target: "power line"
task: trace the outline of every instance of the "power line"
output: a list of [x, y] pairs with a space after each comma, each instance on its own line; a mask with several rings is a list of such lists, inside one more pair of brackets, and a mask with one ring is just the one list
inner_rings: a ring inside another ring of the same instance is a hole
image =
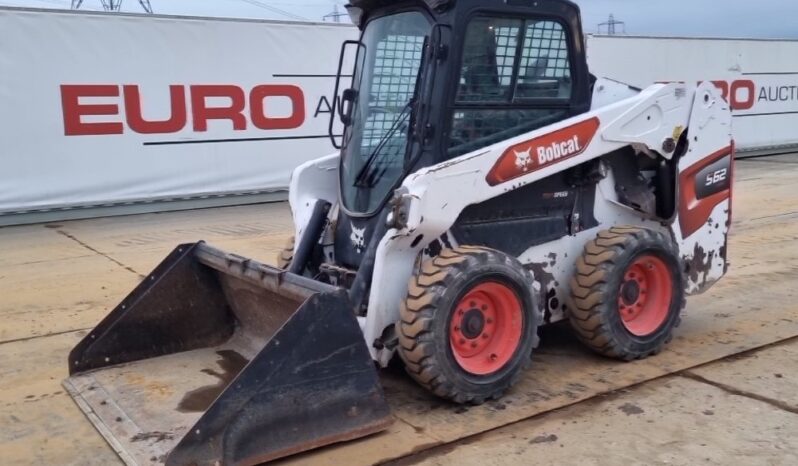
[[[103, 7], [104, 11], [117, 12], [121, 10], [123, 0], [100, 0]], [[153, 10], [151, 5], [150, 0], [138, 0], [139, 5], [149, 14], [153, 14]], [[71, 9], [76, 10], [80, 9], [84, 2], [84, 0], [71, 0]]]
[[303, 17], [286, 11], [273, 6], [267, 4], [257, 0], [238, 0], [258, 7], [259, 7], [289, 18], [296, 20], [305, 21], [309, 21], [308, 18]]
[[340, 23], [342, 17], [346, 17], [349, 15], [346, 12], [342, 13], [339, 11], [339, 7], [338, 3], [334, 3], [334, 8], [332, 12], [322, 17], [322, 20], [325, 21], [330, 18], [336, 23]]

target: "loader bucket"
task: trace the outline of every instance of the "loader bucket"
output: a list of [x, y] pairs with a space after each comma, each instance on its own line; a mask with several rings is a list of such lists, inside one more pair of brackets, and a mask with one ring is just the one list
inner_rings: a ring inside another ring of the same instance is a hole
[[74, 348], [69, 357], [70, 376], [63, 384], [77, 404], [127, 464], [206, 465], [244, 465], [260, 463], [337, 442], [350, 440], [386, 429], [392, 420], [377, 374], [346, 291], [197, 243], [178, 246], [132, 293]]

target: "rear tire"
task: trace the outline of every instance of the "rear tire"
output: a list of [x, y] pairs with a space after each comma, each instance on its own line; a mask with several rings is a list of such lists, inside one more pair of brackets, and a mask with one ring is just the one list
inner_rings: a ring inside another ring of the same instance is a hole
[[290, 267], [291, 263], [293, 260], [293, 256], [295, 245], [295, 237], [293, 236], [289, 238], [289, 239], [283, 249], [279, 253], [277, 257], [277, 266], [279, 269], [286, 270]]
[[627, 361], [641, 359], [660, 352], [666, 343], [671, 342], [673, 329], [679, 325], [681, 312], [685, 304], [684, 279], [676, 245], [665, 234], [652, 230], [631, 226], [613, 228], [599, 233], [595, 239], [587, 244], [584, 252], [577, 262], [575, 277], [570, 281], [574, 306], [570, 313], [570, 321], [581, 341], [598, 354]]
[[409, 374], [421, 385], [438, 396], [460, 403], [480, 404], [486, 400], [500, 398], [518, 379], [523, 369], [529, 365], [532, 350], [535, 345], [540, 318], [531, 292], [532, 276], [516, 259], [494, 250], [477, 247], [461, 247], [454, 249], [445, 249], [436, 257], [423, 262], [418, 274], [411, 278], [407, 297], [401, 306], [399, 324], [399, 353]]

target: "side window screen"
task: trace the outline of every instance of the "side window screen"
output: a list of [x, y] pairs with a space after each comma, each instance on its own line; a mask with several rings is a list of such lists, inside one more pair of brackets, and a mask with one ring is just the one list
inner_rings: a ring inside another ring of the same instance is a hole
[[470, 23], [464, 44], [463, 61], [457, 100], [461, 102], [507, 102], [511, 97], [511, 89], [520, 32], [523, 24], [522, 20], [515, 20], [484, 18], [476, 18]]
[[571, 75], [567, 44], [564, 30], [560, 24], [552, 21], [528, 21], [526, 27], [515, 98], [553, 98], [568, 99], [571, 95]]
[[568, 110], [539, 108], [537, 109], [514, 109], [510, 110], [490, 109], [465, 109], [461, 111], [456, 110], [453, 119], [452, 132], [450, 138], [450, 147], [448, 153], [450, 157], [462, 155], [542, 127], [565, 118]]
[[[371, 92], [368, 101], [368, 117], [363, 128], [362, 155], [366, 157], [396, 122], [397, 116], [412, 98], [423, 51], [424, 35], [398, 35], [390, 34], [379, 41], [374, 59], [374, 70], [371, 79]], [[387, 158], [383, 161], [390, 161], [398, 165], [402, 164], [402, 158]], [[404, 146], [401, 142], [395, 150], [402, 151]]]
[[572, 82], [567, 37], [563, 26], [557, 21], [478, 17], [472, 20], [467, 27], [457, 96], [455, 101], [448, 153], [449, 157], [455, 157], [534, 130], [561, 120], [569, 115]]

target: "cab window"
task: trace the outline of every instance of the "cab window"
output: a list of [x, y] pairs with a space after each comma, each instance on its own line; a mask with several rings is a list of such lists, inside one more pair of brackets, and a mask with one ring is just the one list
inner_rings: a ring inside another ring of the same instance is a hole
[[457, 94], [454, 106], [452, 126], [448, 151], [451, 158], [551, 124], [568, 116], [572, 88], [571, 71], [566, 32], [560, 23], [552, 20], [527, 20], [507, 18], [477, 17], [467, 27]]

